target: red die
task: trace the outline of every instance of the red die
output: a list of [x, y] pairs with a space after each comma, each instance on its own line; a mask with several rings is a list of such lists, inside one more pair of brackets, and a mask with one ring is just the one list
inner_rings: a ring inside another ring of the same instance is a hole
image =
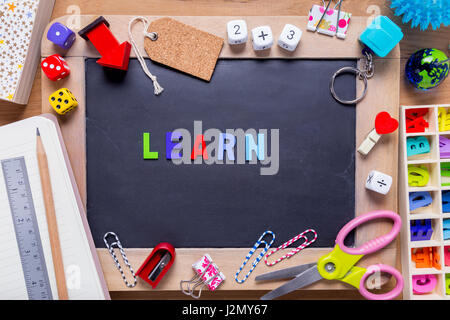
[[41, 66], [43, 71], [50, 80], [55, 81], [59, 80], [66, 77], [70, 74], [70, 69], [68, 65], [64, 59], [58, 54], [53, 55], [48, 57], [42, 61]]

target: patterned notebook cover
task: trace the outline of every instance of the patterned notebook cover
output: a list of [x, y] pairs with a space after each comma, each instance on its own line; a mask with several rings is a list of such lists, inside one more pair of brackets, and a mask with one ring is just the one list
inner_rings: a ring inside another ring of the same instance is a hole
[[39, 0], [0, 0], [0, 98], [7, 100], [13, 100], [22, 73], [30, 42], [36, 14], [39, 3]]

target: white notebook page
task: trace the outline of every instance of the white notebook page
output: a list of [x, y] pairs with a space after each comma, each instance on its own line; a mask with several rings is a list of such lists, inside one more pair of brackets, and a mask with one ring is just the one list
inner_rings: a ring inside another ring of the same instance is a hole
[[[52, 291], [53, 298], [57, 299], [58, 295], [47, 226], [36, 152], [36, 127], [39, 129], [48, 160], [57, 221], [67, 285], [68, 289], [69, 299], [105, 299], [101, 284], [90, 249], [78, 208], [54, 122], [42, 117], [33, 117], [0, 128], [0, 160], [23, 156], [26, 163], [43, 249]], [[28, 299], [24, 277], [11, 213], [2, 170], [0, 169], [0, 299]]]

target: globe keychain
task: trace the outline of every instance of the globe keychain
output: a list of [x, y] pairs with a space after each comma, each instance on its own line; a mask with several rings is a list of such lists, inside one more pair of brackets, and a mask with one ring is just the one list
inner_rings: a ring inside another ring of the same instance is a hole
[[[362, 51], [365, 61], [363, 69], [352, 67], [344, 67], [336, 71], [332, 77], [330, 83], [330, 91], [335, 100], [343, 104], [355, 104], [361, 101], [365, 97], [368, 87], [368, 80], [374, 76], [373, 53], [380, 57], [385, 57], [400, 41], [403, 37], [403, 34], [400, 28], [386, 16], [377, 16], [372, 22], [362, 33], [359, 38], [360, 42], [365, 46]], [[339, 98], [335, 90], [334, 85], [337, 76], [338, 76], [344, 73], [354, 73], [364, 84], [364, 88], [362, 94], [353, 100], [346, 100]]]

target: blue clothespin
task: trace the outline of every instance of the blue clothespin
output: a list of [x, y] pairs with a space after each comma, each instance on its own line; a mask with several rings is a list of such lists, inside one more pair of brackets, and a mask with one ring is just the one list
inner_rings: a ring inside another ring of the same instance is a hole
[[442, 209], [443, 213], [450, 213], [450, 190], [447, 190], [442, 192]]
[[427, 138], [423, 136], [418, 136], [420, 137], [411, 137], [407, 138], [407, 156], [413, 156], [413, 155], [429, 153], [430, 151], [430, 146], [429, 142]]
[[364, 31], [360, 36], [360, 41], [365, 44], [368, 48], [376, 54], [381, 57], [385, 57], [400, 41], [403, 37], [403, 34], [400, 28], [386, 16], [377, 16], [372, 22]]
[[409, 194], [409, 207], [410, 211], [412, 211], [421, 207], [429, 206], [432, 202], [432, 198], [430, 193], [425, 191], [423, 192], [413, 192]]
[[411, 231], [411, 241], [421, 241], [430, 240], [432, 235], [433, 230], [431, 224], [431, 219], [426, 219], [422, 220], [412, 220], [411, 223], [410, 227]]

